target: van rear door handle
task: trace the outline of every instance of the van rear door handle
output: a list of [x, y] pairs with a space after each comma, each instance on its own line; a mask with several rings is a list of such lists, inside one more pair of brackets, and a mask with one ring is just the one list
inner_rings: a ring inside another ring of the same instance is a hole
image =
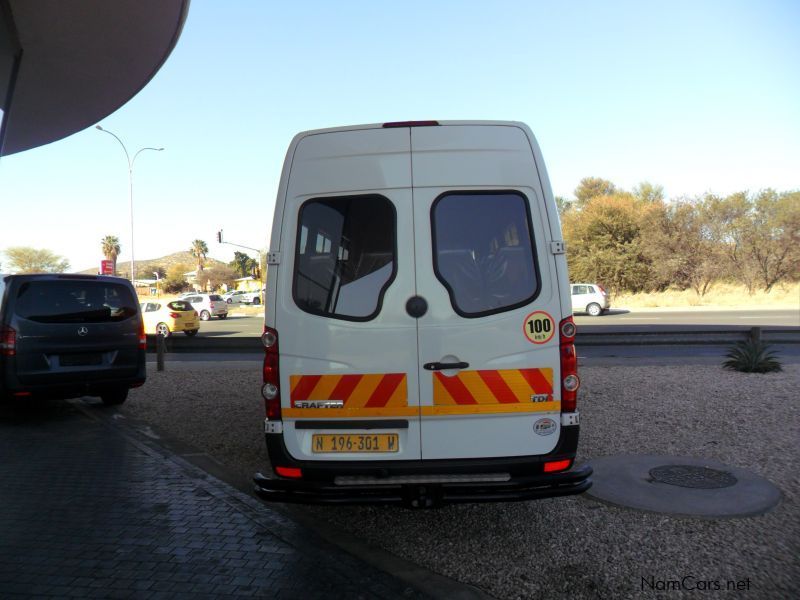
[[431, 362], [423, 365], [424, 369], [432, 371], [437, 370], [462, 369], [465, 369], [469, 367], [469, 364], [465, 362], [447, 363], [435, 362]]

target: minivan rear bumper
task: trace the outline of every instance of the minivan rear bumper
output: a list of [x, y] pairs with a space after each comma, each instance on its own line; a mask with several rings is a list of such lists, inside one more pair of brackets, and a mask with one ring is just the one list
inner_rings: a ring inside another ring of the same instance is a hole
[[127, 375], [122, 376], [117, 373], [110, 373], [101, 378], [97, 378], [97, 373], [90, 373], [81, 379], [73, 377], [67, 380], [51, 378], [35, 384], [23, 382], [18, 379], [12, 369], [5, 369], [0, 364], [0, 372], [5, 371], [5, 380], [0, 387], [0, 398], [26, 397], [30, 398], [66, 399], [84, 396], [97, 396], [110, 392], [142, 386], [146, 381], [146, 370], [144, 364], [130, 373], [130, 368]]
[[449, 460], [354, 462], [295, 461], [288, 455], [280, 434], [265, 434], [272, 464], [302, 469], [302, 479], [265, 476], [259, 473], [254, 476], [255, 492], [264, 500], [291, 503], [316, 504], [396, 504], [414, 508], [429, 508], [449, 503], [515, 501], [579, 494], [591, 488], [592, 469], [588, 465], [576, 466], [563, 472], [545, 473], [543, 467], [546, 462], [575, 458], [579, 426], [562, 427], [559, 442], [553, 452], [539, 456]]

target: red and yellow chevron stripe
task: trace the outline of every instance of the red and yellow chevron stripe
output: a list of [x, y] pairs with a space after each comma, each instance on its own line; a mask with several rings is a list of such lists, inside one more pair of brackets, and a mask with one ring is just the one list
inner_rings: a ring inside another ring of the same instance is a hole
[[[408, 406], [407, 377], [405, 373], [325, 375], [290, 375], [290, 407], [282, 409], [285, 418], [419, 417], [438, 417], [485, 414], [556, 412], [560, 411], [560, 401], [553, 399], [553, 371], [549, 368], [461, 371], [456, 376], [447, 377], [438, 372], [433, 373], [433, 406]], [[342, 408], [314, 408], [298, 407], [296, 403], [305, 400], [342, 400]]]
[[[291, 408], [286, 416], [316, 416], [322, 415], [339, 416], [392, 416], [409, 413], [408, 408], [407, 378], [405, 373], [390, 373], [386, 374], [304, 375], [290, 375], [290, 392]], [[320, 409], [296, 408], [296, 402], [305, 400], [342, 400], [343, 408], [328, 408]], [[418, 409], [412, 409], [412, 414]]]
[[451, 378], [439, 372], [434, 372], [433, 391], [433, 406], [495, 405], [499, 404], [510, 405], [515, 404], [548, 403], [553, 401], [553, 371], [549, 368], [532, 368], [528, 369], [486, 370], [461, 371]]

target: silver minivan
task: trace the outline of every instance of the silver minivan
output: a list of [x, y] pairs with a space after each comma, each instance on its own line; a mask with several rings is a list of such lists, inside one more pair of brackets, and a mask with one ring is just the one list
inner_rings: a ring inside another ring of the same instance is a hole
[[0, 399], [24, 400], [38, 397], [63, 399], [82, 396], [99, 396], [108, 406], [125, 402], [129, 389], [143, 385], [146, 377], [145, 357], [146, 341], [140, 312], [133, 287], [127, 280], [114, 277], [85, 275], [43, 274], [0, 275]]

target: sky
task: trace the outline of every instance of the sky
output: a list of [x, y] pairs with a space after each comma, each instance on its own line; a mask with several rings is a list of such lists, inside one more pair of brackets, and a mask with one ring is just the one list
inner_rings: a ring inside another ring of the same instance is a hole
[[[287, 147], [295, 133], [316, 128], [407, 120], [513, 120], [528, 123], [540, 143], [555, 195], [570, 198], [582, 177], [602, 177], [627, 190], [645, 181], [662, 186], [669, 198], [772, 188], [782, 191], [800, 189], [800, 3], [794, 0], [630, 2], [459, 1], [342, 2], [309, 1], [279, 2], [193, 0], [182, 35], [166, 64], [137, 96], [98, 124], [120, 136], [131, 154], [143, 147], [165, 147], [164, 152], [142, 152], [134, 166], [134, 251], [136, 260], [152, 259], [189, 248], [193, 239], [205, 240], [213, 258], [229, 262], [238, 248], [216, 243], [216, 232], [222, 228], [225, 240], [253, 248], [267, 249], [280, 172]], [[107, 235], [117, 235], [123, 248], [118, 261], [129, 261], [131, 242], [127, 162], [117, 141], [92, 127], [49, 145], [3, 158], [0, 162], [0, 271], [7, 260], [1, 251], [14, 245], [48, 249], [68, 260], [75, 271], [96, 267], [101, 259], [100, 240]]]

